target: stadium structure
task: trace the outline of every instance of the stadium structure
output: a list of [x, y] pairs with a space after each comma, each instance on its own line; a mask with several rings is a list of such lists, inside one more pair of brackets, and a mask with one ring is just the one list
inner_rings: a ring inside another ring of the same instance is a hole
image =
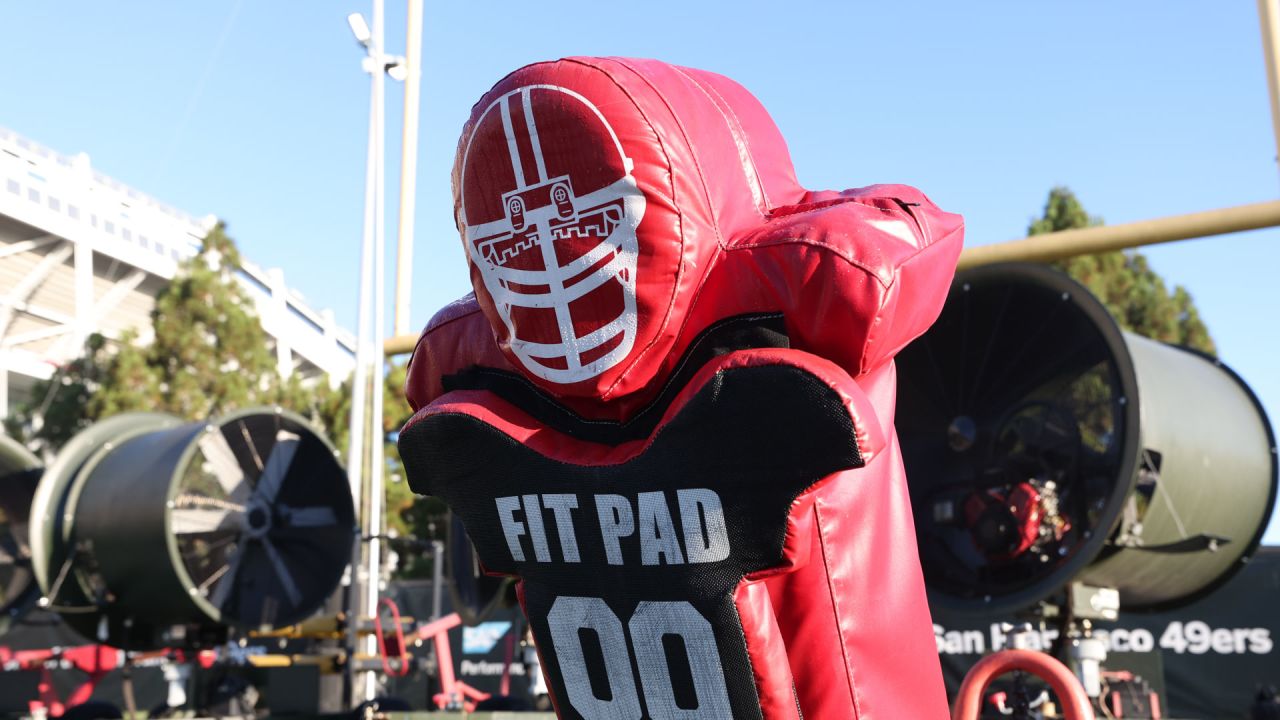
[[[181, 261], [197, 253], [202, 237], [217, 223], [214, 216], [198, 218], [165, 204], [94, 169], [87, 154], [66, 156], [0, 127], [0, 418], [29, 398], [36, 381], [51, 377], [58, 367], [80, 355], [85, 339], [95, 331], [112, 340], [133, 327], [145, 343], [151, 332], [150, 315], [158, 292], [175, 274]], [[355, 337], [337, 326], [331, 311], [314, 309], [287, 286], [282, 269], [262, 269], [246, 259], [238, 275], [273, 345], [280, 373], [343, 379], [354, 366]]]

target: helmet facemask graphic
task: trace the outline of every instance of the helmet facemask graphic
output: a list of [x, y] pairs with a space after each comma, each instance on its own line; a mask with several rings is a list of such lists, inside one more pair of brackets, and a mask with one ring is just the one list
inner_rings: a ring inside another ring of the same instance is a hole
[[530, 374], [553, 383], [566, 384], [588, 380], [619, 364], [631, 351], [637, 336], [636, 304], [637, 228], [645, 211], [645, 199], [631, 173], [632, 165], [612, 128], [593, 104], [572, 90], [550, 85], [532, 85], [513, 90], [494, 100], [481, 115], [464, 151], [461, 196], [465, 246], [507, 331], [510, 350]]

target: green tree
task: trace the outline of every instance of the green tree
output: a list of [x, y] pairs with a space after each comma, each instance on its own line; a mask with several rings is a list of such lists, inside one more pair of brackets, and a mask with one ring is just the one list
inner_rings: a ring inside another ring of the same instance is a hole
[[[1151, 268], [1146, 257], [1138, 251], [1117, 251], [1075, 257], [1052, 263], [1089, 289], [1104, 305], [1122, 328], [1162, 342], [1187, 346], [1214, 355], [1216, 348], [1189, 292], [1183, 286], [1175, 286], [1171, 294], [1162, 279]], [[1071, 190], [1062, 186], [1051, 190], [1041, 218], [1032, 222], [1027, 233], [1033, 235], [1094, 226], [1104, 223], [1101, 218], [1089, 215]]]
[[276, 401], [281, 384], [274, 354], [246, 291], [233, 279], [240, 266], [239, 253], [220, 222], [204, 239], [199, 254], [185, 262], [176, 277], [157, 298], [152, 317], [155, 338], [149, 349], [149, 364], [158, 376], [160, 409], [187, 418], [205, 417], [239, 407]]

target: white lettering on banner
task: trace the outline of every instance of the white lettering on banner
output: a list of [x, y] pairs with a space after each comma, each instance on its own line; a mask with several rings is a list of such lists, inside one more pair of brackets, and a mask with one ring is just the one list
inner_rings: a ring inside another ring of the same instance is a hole
[[[1144, 628], [1095, 628], [1094, 635], [1102, 640], [1108, 652], [1152, 652], [1158, 648], [1178, 654], [1214, 654], [1223, 655], [1240, 654], [1269, 655], [1275, 648], [1270, 628], [1261, 627], [1241, 628], [1214, 628], [1199, 620], [1170, 622], [1159, 635], [1158, 642], [1154, 631]], [[988, 651], [983, 634], [976, 630], [949, 630], [936, 623], [933, 627], [937, 652], [942, 655], [978, 655]], [[1027, 635], [1030, 649], [1045, 651], [1059, 635], [1056, 629], [1047, 629]], [[1000, 622], [990, 625], [990, 650], [998, 650], [1008, 645], [1008, 636], [1000, 629]]]
[[1212, 628], [1202, 621], [1195, 620], [1184, 623], [1178, 620], [1170, 623], [1160, 637], [1158, 646], [1176, 653], [1205, 654], [1211, 652], [1219, 654], [1270, 654], [1274, 647], [1269, 628]]
[[500, 676], [504, 674], [504, 668], [509, 675], [520, 676], [525, 675], [525, 666], [521, 663], [513, 662], [506, 666], [501, 662], [464, 660], [460, 664], [459, 674], [467, 676]]
[[[1027, 650], [1044, 651], [1049, 650], [1052, 644], [1059, 636], [1059, 631], [1053, 627], [1029, 633], [1025, 638]], [[992, 650], [1000, 650], [1010, 643], [1010, 637], [1003, 632], [1000, 623], [993, 623], [990, 628], [991, 644]]]
[[[689, 603], [684, 601], [641, 601], [628, 624], [645, 705], [652, 720], [716, 720], [733, 716], [725, 679], [711, 624]], [[587, 720], [613, 720], [639, 718], [641, 714], [630, 659], [632, 655], [620, 620], [600, 598], [561, 596], [555, 600], [548, 615], [553, 647], [571, 706]], [[663, 642], [664, 636], [678, 636], [683, 643], [697, 704], [695, 708], [682, 708], [677, 705], [668, 657]], [[605, 701], [596, 696], [591, 687], [581, 635], [583, 629], [596, 631], [604, 657], [604, 669], [613, 699]]]
[[1098, 634], [1109, 647], [1109, 651], [1122, 652], [1150, 652], [1154, 647], [1155, 640], [1153, 634], [1148, 630], [1141, 628], [1133, 629], [1115, 628], [1110, 630], [1101, 630]]
[[975, 630], [955, 631], [957, 630], [947, 631], [941, 625], [933, 625], [938, 654], [984, 654], [986, 646], [984, 635], [979, 631]]
[[1135, 652], [1151, 652], [1155, 646], [1155, 640], [1154, 636], [1149, 630], [1143, 629], [1136, 629], [1130, 633], [1130, 651]]
[[[704, 488], [676, 489], [674, 510], [678, 511], [679, 531], [668, 493], [660, 491], [638, 493], [634, 499], [615, 494], [592, 495], [605, 553], [604, 561], [609, 564], [676, 565], [718, 562], [728, 558], [731, 550], [721, 499], [714, 491]], [[513, 561], [526, 562], [526, 541], [531, 545], [534, 561], [541, 563], [558, 561], [577, 563], [582, 561], [576, 530], [574, 511], [581, 506], [575, 494], [527, 494], [494, 498], [498, 519]], [[559, 542], [560, 556], [555, 558], [549, 544], [547, 523], [553, 525]], [[624, 546], [634, 555], [627, 559]]]

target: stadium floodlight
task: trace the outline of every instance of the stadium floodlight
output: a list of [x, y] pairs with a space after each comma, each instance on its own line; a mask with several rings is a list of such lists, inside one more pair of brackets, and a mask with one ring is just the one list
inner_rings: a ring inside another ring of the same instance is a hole
[[388, 76], [397, 81], [404, 82], [408, 76], [408, 66], [403, 56], [388, 57], [385, 67]]
[[369, 26], [361, 13], [356, 12], [347, 16], [347, 22], [356, 40], [363, 46], [368, 47], [372, 37], [372, 33]]

